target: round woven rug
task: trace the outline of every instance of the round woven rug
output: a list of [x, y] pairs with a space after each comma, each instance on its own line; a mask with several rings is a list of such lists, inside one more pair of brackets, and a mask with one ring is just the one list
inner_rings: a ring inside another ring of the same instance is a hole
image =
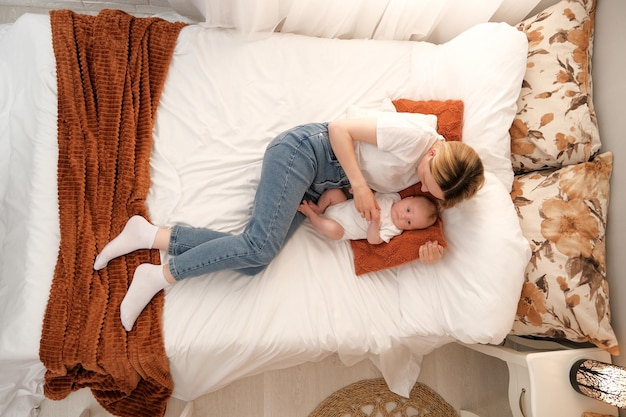
[[358, 381], [335, 392], [318, 405], [308, 417], [458, 417], [459, 415], [453, 407], [444, 400], [440, 395], [424, 384], [416, 383], [410, 394], [410, 398], [405, 398], [394, 393], [389, 390], [383, 378]]

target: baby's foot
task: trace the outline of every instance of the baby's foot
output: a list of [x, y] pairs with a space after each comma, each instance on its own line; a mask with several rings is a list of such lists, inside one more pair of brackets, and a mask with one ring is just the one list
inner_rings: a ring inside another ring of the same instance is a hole
[[309, 217], [313, 215], [320, 215], [322, 212], [318, 205], [310, 201], [303, 201], [300, 206], [299, 205], [298, 211], [302, 212], [305, 216]]
[[298, 211], [302, 213], [307, 217], [309, 217], [312, 213], [312, 211], [308, 205], [306, 201], [303, 201], [298, 208]]

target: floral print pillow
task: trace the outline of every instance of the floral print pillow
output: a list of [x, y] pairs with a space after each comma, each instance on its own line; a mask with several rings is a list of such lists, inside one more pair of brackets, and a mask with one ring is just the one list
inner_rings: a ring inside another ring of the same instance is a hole
[[592, 88], [591, 67], [594, 27], [595, 0], [563, 0], [519, 24], [518, 28], [526, 33], [529, 44], [527, 68], [518, 102], [518, 111], [510, 130], [512, 160], [514, 171], [520, 173], [553, 167], [559, 167], [588, 161], [600, 150], [601, 144], [592, 99]]
[[616, 338], [610, 322], [609, 287], [606, 279], [605, 236], [609, 198], [609, 182], [612, 170], [613, 156], [609, 151], [597, 156], [590, 162], [554, 169], [534, 172], [516, 176], [511, 195], [521, 223], [523, 233], [531, 245], [532, 256], [525, 273], [525, 278], [512, 333], [519, 335], [529, 335], [568, 339], [577, 342], [591, 342], [615, 355], [620, 353]]

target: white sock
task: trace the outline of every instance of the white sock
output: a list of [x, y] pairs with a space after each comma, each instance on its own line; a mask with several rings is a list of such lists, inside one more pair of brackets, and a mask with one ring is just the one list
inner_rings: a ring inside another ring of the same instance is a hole
[[94, 265], [94, 270], [100, 270], [107, 266], [108, 262], [115, 258], [129, 253], [139, 249], [151, 249], [155, 239], [158, 227], [153, 225], [141, 216], [136, 215], [130, 218], [122, 231], [117, 237], [107, 244], [101, 252], [96, 258]]
[[120, 306], [120, 313], [122, 324], [127, 331], [131, 331], [136, 320], [147, 305], [158, 292], [170, 284], [165, 278], [163, 271], [163, 265], [141, 264], [136, 269], [130, 286]]

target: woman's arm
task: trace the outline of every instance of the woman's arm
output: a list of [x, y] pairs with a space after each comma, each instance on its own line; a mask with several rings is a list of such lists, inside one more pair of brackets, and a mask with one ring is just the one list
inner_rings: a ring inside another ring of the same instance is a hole
[[363, 217], [369, 221], [380, 218], [379, 213], [380, 209], [369, 186], [366, 182], [358, 164], [354, 148], [354, 142], [357, 141], [377, 145], [376, 128], [376, 119], [345, 119], [332, 122], [328, 125], [330, 142], [334, 152], [338, 160], [346, 174], [350, 182], [356, 207]]

